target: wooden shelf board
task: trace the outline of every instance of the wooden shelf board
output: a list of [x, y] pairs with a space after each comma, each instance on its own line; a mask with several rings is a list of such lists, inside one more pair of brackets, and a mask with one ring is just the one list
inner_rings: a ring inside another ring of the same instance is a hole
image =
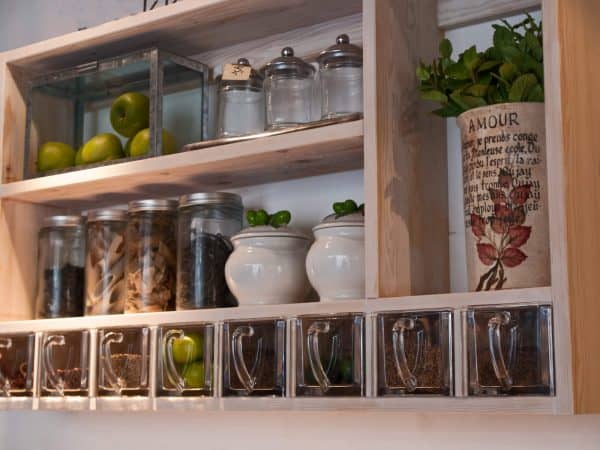
[[325, 2], [317, 0], [244, 0], [187, 0], [164, 7], [109, 22], [98, 26], [68, 34], [7, 52], [0, 56], [12, 64], [28, 70], [54, 70], [79, 64], [83, 61], [89, 61], [146, 47], [156, 46], [186, 56], [192, 55], [248, 41], [362, 12], [362, 0], [329, 0]]
[[166, 197], [206, 190], [219, 190], [362, 168], [363, 164], [363, 120], [351, 122], [215, 147], [77, 171], [0, 185], [0, 199], [8, 199], [74, 209], [96, 208], [107, 205], [114, 205], [145, 197]]
[[438, 0], [438, 23], [440, 27], [446, 29], [459, 27], [475, 23], [487, 21], [531, 11], [540, 8], [541, 4], [541, 0]]
[[65, 330], [129, 326], [154, 326], [164, 324], [204, 322], [217, 322], [225, 320], [246, 319], [273, 317], [291, 318], [303, 315], [322, 314], [337, 314], [349, 312], [375, 313], [385, 311], [404, 311], [434, 309], [459, 309], [467, 306], [536, 303], [551, 303], [551, 287], [520, 289], [481, 293], [440, 294], [384, 299], [361, 299], [322, 303], [320, 302], [296, 303], [280, 305], [258, 305], [229, 308], [151, 313], [95, 316], [55, 319], [12, 321], [0, 322], [0, 333], [9, 333], [27, 331]]

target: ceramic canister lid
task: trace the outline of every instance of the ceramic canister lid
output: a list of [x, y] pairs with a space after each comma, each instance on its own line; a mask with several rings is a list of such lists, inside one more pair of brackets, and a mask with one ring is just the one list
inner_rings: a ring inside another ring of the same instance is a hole
[[321, 223], [317, 225], [313, 228], [313, 231], [326, 228], [339, 227], [364, 227], [364, 214], [361, 212], [355, 212], [350, 214], [341, 216], [334, 214], [329, 215], [323, 219]]
[[231, 238], [231, 242], [241, 239], [263, 237], [287, 237], [307, 240], [310, 238], [295, 228], [284, 226], [277, 228], [267, 225], [265, 226], [258, 226], [245, 228]]

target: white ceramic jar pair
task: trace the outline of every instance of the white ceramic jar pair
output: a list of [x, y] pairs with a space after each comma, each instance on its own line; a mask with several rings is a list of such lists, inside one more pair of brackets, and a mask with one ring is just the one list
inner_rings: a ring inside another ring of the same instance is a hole
[[364, 221], [361, 213], [339, 218], [331, 215], [313, 229], [315, 241], [309, 249], [309, 238], [302, 233], [287, 227], [276, 229], [269, 226], [263, 226], [246, 229], [231, 238], [234, 249], [227, 262], [225, 269], [226, 280], [231, 291], [237, 298], [240, 305], [296, 303], [306, 301], [312, 285], [320, 296], [321, 301], [332, 301], [340, 299], [355, 299], [364, 298], [365, 293], [364, 266]]

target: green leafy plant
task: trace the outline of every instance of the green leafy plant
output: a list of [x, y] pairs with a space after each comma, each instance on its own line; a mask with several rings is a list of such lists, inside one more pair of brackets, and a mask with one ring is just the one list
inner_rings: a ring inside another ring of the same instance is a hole
[[282, 210], [275, 213], [271, 215], [267, 213], [263, 208], [259, 210], [248, 210], [246, 213], [246, 218], [248, 223], [251, 227], [258, 226], [272, 225], [275, 228], [277, 228], [288, 225], [291, 220], [291, 213], [287, 210]]
[[522, 22], [512, 25], [505, 21], [494, 26], [493, 45], [484, 52], [478, 52], [474, 45], [458, 56], [458, 60], [452, 59], [453, 48], [450, 40], [444, 39], [439, 46], [440, 56], [429, 65], [421, 63], [416, 72], [420, 83], [421, 98], [439, 103], [443, 106], [433, 112], [440, 117], [455, 117], [470, 109], [483, 106], [511, 102], [544, 102], [542, 25], [529, 15]]
[[333, 210], [335, 213], [337, 218], [358, 212], [362, 213], [364, 216], [364, 204], [358, 205], [353, 199], [349, 199], [342, 202], [335, 202], [332, 206]]

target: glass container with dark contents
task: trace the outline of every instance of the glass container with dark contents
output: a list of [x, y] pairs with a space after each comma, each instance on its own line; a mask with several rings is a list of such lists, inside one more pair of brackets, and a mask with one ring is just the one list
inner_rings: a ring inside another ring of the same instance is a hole
[[159, 199], [135, 201], [129, 204], [129, 217], [126, 236], [126, 263], [127, 297], [125, 305], [125, 313], [152, 312], [174, 310], [175, 306], [176, 282], [176, 244], [177, 224], [176, 201]]
[[237, 306], [237, 302], [229, 290], [225, 278], [225, 264], [233, 249], [229, 238], [241, 229], [243, 218], [243, 207], [241, 197], [236, 194], [221, 192], [214, 193], [198, 193], [184, 196], [180, 198], [179, 211], [177, 297], [177, 310]]
[[450, 311], [429, 311], [419, 312], [380, 313], [377, 317], [377, 393], [381, 396], [426, 395], [442, 395], [449, 396], [453, 394], [452, 337], [452, 315]]
[[33, 395], [34, 350], [35, 344], [35, 333], [30, 332], [26, 333], [6, 334], [0, 335], [0, 396], [5, 397], [29, 397]]
[[38, 235], [38, 263], [37, 286], [37, 318], [52, 318], [82, 316], [84, 311], [84, 276], [85, 242], [83, 227], [83, 219], [79, 216], [55, 216], [44, 219], [42, 227]]
[[87, 396], [89, 391], [89, 379], [88, 375], [89, 359], [89, 340], [90, 332], [86, 330], [77, 330], [73, 331], [43, 332], [41, 344], [40, 396]]
[[125, 270], [125, 235], [127, 224], [127, 212], [122, 210], [99, 210], [88, 213], [87, 230], [87, 253], [85, 267], [85, 275], [86, 315], [113, 314], [123, 313], [126, 295]]
[[285, 396], [285, 370], [286, 322], [282, 319], [258, 319], [249, 321], [233, 321], [225, 322], [223, 326], [222, 343], [222, 376], [223, 396]]

